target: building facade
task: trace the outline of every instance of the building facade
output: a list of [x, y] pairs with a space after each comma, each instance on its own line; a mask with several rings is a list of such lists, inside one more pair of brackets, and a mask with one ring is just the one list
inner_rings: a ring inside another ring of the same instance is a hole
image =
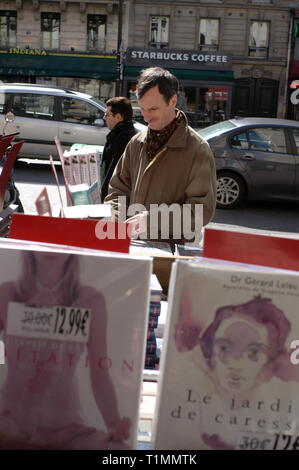
[[5, 81], [20, 81], [63, 86], [89, 93], [100, 98], [108, 98], [114, 94], [114, 86], [116, 78], [116, 61], [118, 26], [118, 0], [97, 1], [93, 0], [86, 1], [30, 0], [2, 0], [0, 8], [0, 80]]
[[286, 91], [288, 79], [288, 61], [291, 45], [290, 27], [292, 18], [292, 9], [288, 2], [272, 0], [211, 0], [207, 1], [177, 0], [133, 0], [132, 19], [128, 41], [129, 48], [125, 58], [124, 76], [125, 93], [133, 92], [136, 73], [143, 67], [158, 64], [170, 69], [180, 80], [182, 89], [180, 95], [182, 107], [197, 126], [205, 126], [234, 115], [249, 116], [283, 117], [286, 112], [287, 103]]
[[[171, 70], [180, 80], [179, 106], [187, 113], [191, 123], [199, 127], [237, 115], [299, 118], [299, 10], [293, 0], [77, 0], [2, 0], [0, 8], [0, 80], [51, 84], [73, 88], [104, 99], [115, 95], [115, 83], [118, 78], [121, 82], [121, 92], [134, 100], [137, 77], [142, 68], [159, 64]], [[121, 12], [122, 30], [120, 37], [119, 18]]]

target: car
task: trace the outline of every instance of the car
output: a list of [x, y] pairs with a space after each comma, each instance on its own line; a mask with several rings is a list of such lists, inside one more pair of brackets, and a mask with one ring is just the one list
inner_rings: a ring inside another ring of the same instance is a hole
[[[12, 130], [20, 133], [17, 140], [24, 140], [25, 142], [20, 152], [20, 157], [46, 159], [51, 153], [54, 159], [57, 155], [53, 138], [58, 137], [64, 149], [71, 147], [75, 143], [95, 145], [106, 145], [106, 136], [109, 131], [103, 118], [106, 110], [105, 103], [89, 95], [66, 88], [32, 84], [5, 83], [0, 85], [0, 132], [6, 126], [5, 133], [9, 133], [10, 129], [5, 123], [5, 115], [11, 111], [15, 116], [14, 126]], [[135, 122], [136, 131], [141, 131], [145, 126]]]
[[252, 200], [262, 200], [299, 201], [299, 122], [290, 120], [271, 118], [237, 117], [197, 130], [198, 134], [208, 142], [214, 154], [217, 173], [217, 208], [228, 209], [240, 206], [245, 199]]

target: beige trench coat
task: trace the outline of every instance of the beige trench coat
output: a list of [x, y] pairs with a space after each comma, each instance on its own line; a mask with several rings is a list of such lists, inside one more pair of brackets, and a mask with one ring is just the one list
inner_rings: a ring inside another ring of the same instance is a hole
[[[216, 175], [214, 158], [208, 143], [204, 140], [191, 128], [187, 124], [185, 115], [179, 125], [166, 144], [161, 148], [156, 156], [150, 162], [146, 152], [146, 145], [147, 129], [135, 135], [128, 144], [118, 164], [110, 181], [108, 194], [104, 201], [112, 204], [116, 214], [116, 218], [119, 218], [121, 208], [118, 203], [118, 196], [126, 196], [126, 206], [138, 203], [144, 205], [149, 212], [151, 204], [171, 204], [176, 203], [180, 205], [187, 204], [203, 204], [203, 225], [207, 224], [212, 218], [215, 210], [216, 200]], [[184, 241], [182, 236], [177, 242]], [[170, 234], [170, 239], [176, 238]], [[122, 215], [126, 209], [122, 208]]]

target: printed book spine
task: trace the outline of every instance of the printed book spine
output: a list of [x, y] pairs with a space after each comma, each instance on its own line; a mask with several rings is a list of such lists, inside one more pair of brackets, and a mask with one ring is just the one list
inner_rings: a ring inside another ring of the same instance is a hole
[[101, 202], [101, 198], [99, 185], [97, 181], [95, 181], [90, 187], [90, 203], [93, 204], [100, 204]]
[[63, 160], [64, 170], [67, 181], [67, 182], [69, 185], [73, 185], [74, 183], [72, 168], [72, 155], [68, 154], [70, 153], [66, 151], [63, 155]]
[[150, 357], [146, 356], [145, 361], [145, 368], [151, 369], [155, 369], [156, 363], [156, 357]]
[[154, 356], [156, 355], [156, 350], [157, 346], [156, 345], [156, 341], [152, 341], [154, 340], [150, 341], [147, 341], [146, 350], [146, 354], [147, 356], [151, 354]]
[[158, 320], [159, 318], [160, 317], [156, 316], [151, 318], [149, 318], [148, 325], [149, 328], [153, 329], [157, 328], [158, 324]]
[[88, 154], [88, 161], [89, 167], [90, 183], [93, 184], [94, 182], [98, 182], [100, 184], [99, 178], [98, 167], [97, 153], [96, 152]]
[[150, 301], [150, 316], [153, 317], [159, 316], [161, 311], [161, 302], [154, 301], [156, 302]]
[[77, 185], [81, 183], [81, 178], [79, 160], [79, 156], [77, 155], [72, 155], [72, 167], [73, 181], [75, 185]]
[[89, 185], [90, 185], [90, 181], [89, 168], [87, 155], [83, 154], [81, 155], [79, 155], [80, 171], [81, 183], [85, 183]]

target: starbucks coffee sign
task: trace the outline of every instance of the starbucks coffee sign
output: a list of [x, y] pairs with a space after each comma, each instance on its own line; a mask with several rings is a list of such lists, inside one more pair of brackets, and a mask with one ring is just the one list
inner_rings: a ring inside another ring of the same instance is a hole
[[205, 68], [231, 68], [231, 59], [229, 55], [216, 52], [210, 52], [198, 51], [155, 49], [157, 50], [149, 49], [128, 48], [126, 52], [126, 56], [125, 60], [128, 65], [135, 63], [149, 66], [152, 65], [158, 65], [165, 66], [194, 68], [194, 66], [202, 66]]

